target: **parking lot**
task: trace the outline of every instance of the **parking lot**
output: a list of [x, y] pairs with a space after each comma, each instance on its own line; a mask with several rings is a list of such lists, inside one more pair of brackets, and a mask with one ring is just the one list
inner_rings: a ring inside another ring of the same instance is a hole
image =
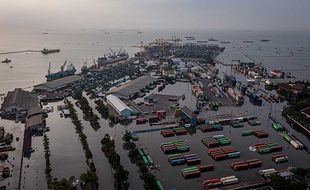
[[[141, 112], [146, 113], [144, 112], [152, 113], [153, 111], [166, 110], [168, 111], [172, 109], [170, 107], [177, 103], [180, 99], [182, 97], [178, 96], [171, 95], [157, 94], [151, 94], [151, 95], [147, 97], [150, 100], [155, 100], [154, 105], [149, 105], [143, 104], [139, 105], [139, 102], [137, 106], [136, 106]], [[171, 101], [172, 100], [174, 101]]]

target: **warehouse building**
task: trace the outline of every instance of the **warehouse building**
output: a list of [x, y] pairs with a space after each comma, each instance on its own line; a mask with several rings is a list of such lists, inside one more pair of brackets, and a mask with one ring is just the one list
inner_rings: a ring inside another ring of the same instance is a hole
[[123, 85], [117, 88], [111, 90], [109, 93], [114, 95], [122, 99], [127, 99], [127, 100], [132, 98], [136, 95], [144, 88], [149, 85], [154, 83], [157, 79], [151, 76], [142, 76]]
[[120, 115], [126, 117], [130, 116], [133, 110], [129, 107], [121, 100], [116, 96], [111, 94], [106, 97], [106, 99], [108, 104], [113, 107], [116, 112]]
[[54, 92], [58, 90], [61, 90], [67, 88], [73, 84], [74, 83], [79, 81], [83, 79], [83, 77], [79, 75], [72, 75], [70, 76], [69, 76], [58, 79], [44, 83], [34, 86], [34, 91], [39, 92]]
[[6, 112], [15, 112], [25, 110], [27, 111], [28, 110], [39, 105], [39, 101], [38, 96], [27, 91], [25, 91], [20, 88], [17, 88], [13, 91], [9, 91], [3, 102], [1, 106], [1, 111]]

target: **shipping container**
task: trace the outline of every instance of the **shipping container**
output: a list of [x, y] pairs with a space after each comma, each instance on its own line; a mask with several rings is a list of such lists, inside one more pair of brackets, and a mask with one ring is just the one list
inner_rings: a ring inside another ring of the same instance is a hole
[[214, 169], [214, 165], [209, 165], [205, 166], [199, 166], [199, 170], [202, 172], [209, 171], [213, 171]]

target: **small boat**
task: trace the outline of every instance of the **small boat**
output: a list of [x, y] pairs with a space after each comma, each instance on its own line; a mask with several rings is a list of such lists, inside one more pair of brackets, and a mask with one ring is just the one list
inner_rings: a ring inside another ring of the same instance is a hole
[[244, 40], [243, 43], [253, 43], [255, 41], [249, 40]]
[[228, 41], [222, 41], [219, 43], [226, 44], [230, 44], [232, 42]]
[[263, 39], [259, 41], [263, 42], [269, 42], [271, 40], [265, 39]]
[[6, 58], [5, 60], [1, 61], [1, 63], [10, 63], [12, 61], [10, 59]]
[[11, 68], [13, 68], [13, 66], [8, 67]]

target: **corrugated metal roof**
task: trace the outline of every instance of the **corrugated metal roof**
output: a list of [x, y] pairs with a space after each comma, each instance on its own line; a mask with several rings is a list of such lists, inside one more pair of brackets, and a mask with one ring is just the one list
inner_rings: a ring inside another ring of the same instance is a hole
[[118, 98], [117, 96], [111, 94], [106, 97], [107, 98], [107, 102], [108, 100], [112, 105], [113, 103], [113, 107], [118, 110], [115, 111], [121, 112], [126, 109], [128, 109], [132, 111], [132, 109], [126, 105], [123, 101]]
[[69, 84], [80, 80], [84, 78], [83, 77], [79, 75], [73, 75], [69, 76], [58, 79], [44, 83], [37, 85], [33, 88], [36, 90], [54, 90], [58, 88]]
[[33, 107], [39, 106], [38, 105], [39, 103], [37, 95], [31, 93], [27, 91], [25, 91], [19, 88], [18, 88], [13, 91], [9, 91], [2, 104], [1, 110], [5, 110], [7, 107], [13, 105], [22, 108], [27, 109], [27, 110]]
[[151, 76], [142, 76], [119, 87], [111, 90], [110, 93], [116, 93], [127, 97], [133, 94], [138, 92], [144, 88], [146, 86], [152, 83], [157, 80], [157, 79]]

